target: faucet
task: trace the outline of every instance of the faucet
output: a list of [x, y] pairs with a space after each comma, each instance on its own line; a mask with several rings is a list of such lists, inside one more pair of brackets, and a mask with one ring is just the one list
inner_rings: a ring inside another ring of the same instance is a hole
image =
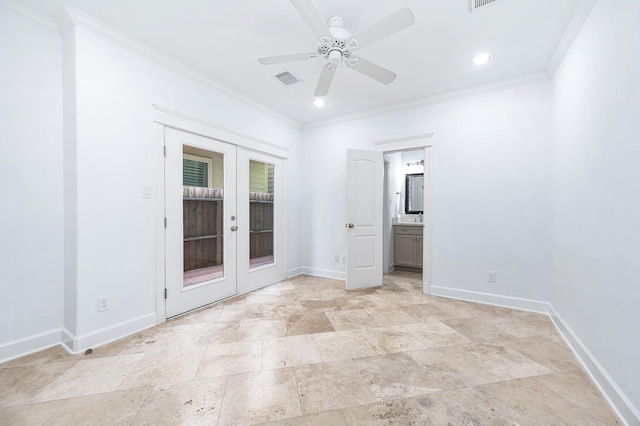
[[419, 213], [419, 222], [422, 223], [423, 221], [423, 213], [421, 213], [423, 212]]

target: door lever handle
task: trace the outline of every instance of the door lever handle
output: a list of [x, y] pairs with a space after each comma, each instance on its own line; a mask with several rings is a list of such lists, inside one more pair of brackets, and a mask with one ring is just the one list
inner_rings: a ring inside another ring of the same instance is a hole
[[238, 227], [236, 226], [232, 226], [231, 229], [231, 231], [237, 231]]

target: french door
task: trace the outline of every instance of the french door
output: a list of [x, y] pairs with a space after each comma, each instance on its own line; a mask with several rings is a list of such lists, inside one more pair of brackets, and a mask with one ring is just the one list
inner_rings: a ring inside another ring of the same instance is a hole
[[234, 295], [284, 278], [283, 217], [283, 168], [281, 159], [242, 148], [235, 145], [165, 127], [165, 218], [166, 317], [171, 317]]
[[283, 231], [284, 227], [283, 164], [282, 159], [248, 149], [238, 148], [237, 166], [238, 210], [238, 242], [238, 292], [244, 292], [278, 280], [283, 278], [285, 269]]
[[165, 128], [165, 161], [166, 271], [166, 316], [170, 317], [236, 294], [236, 256], [237, 238], [234, 230], [236, 226], [236, 146], [169, 128]]

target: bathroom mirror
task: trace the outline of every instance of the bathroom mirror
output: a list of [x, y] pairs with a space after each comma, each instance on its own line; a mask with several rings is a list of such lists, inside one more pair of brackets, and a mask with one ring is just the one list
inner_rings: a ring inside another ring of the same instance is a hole
[[419, 214], [423, 213], [424, 175], [423, 173], [418, 173], [414, 174], [406, 174], [405, 177], [406, 181], [405, 192], [405, 214]]

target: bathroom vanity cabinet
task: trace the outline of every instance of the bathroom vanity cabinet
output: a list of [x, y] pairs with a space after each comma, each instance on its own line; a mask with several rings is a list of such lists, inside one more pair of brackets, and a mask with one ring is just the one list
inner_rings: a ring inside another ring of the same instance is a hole
[[423, 263], [423, 223], [417, 223], [415, 224], [399, 223], [393, 225], [394, 235], [394, 265], [403, 267], [416, 268], [422, 269]]

